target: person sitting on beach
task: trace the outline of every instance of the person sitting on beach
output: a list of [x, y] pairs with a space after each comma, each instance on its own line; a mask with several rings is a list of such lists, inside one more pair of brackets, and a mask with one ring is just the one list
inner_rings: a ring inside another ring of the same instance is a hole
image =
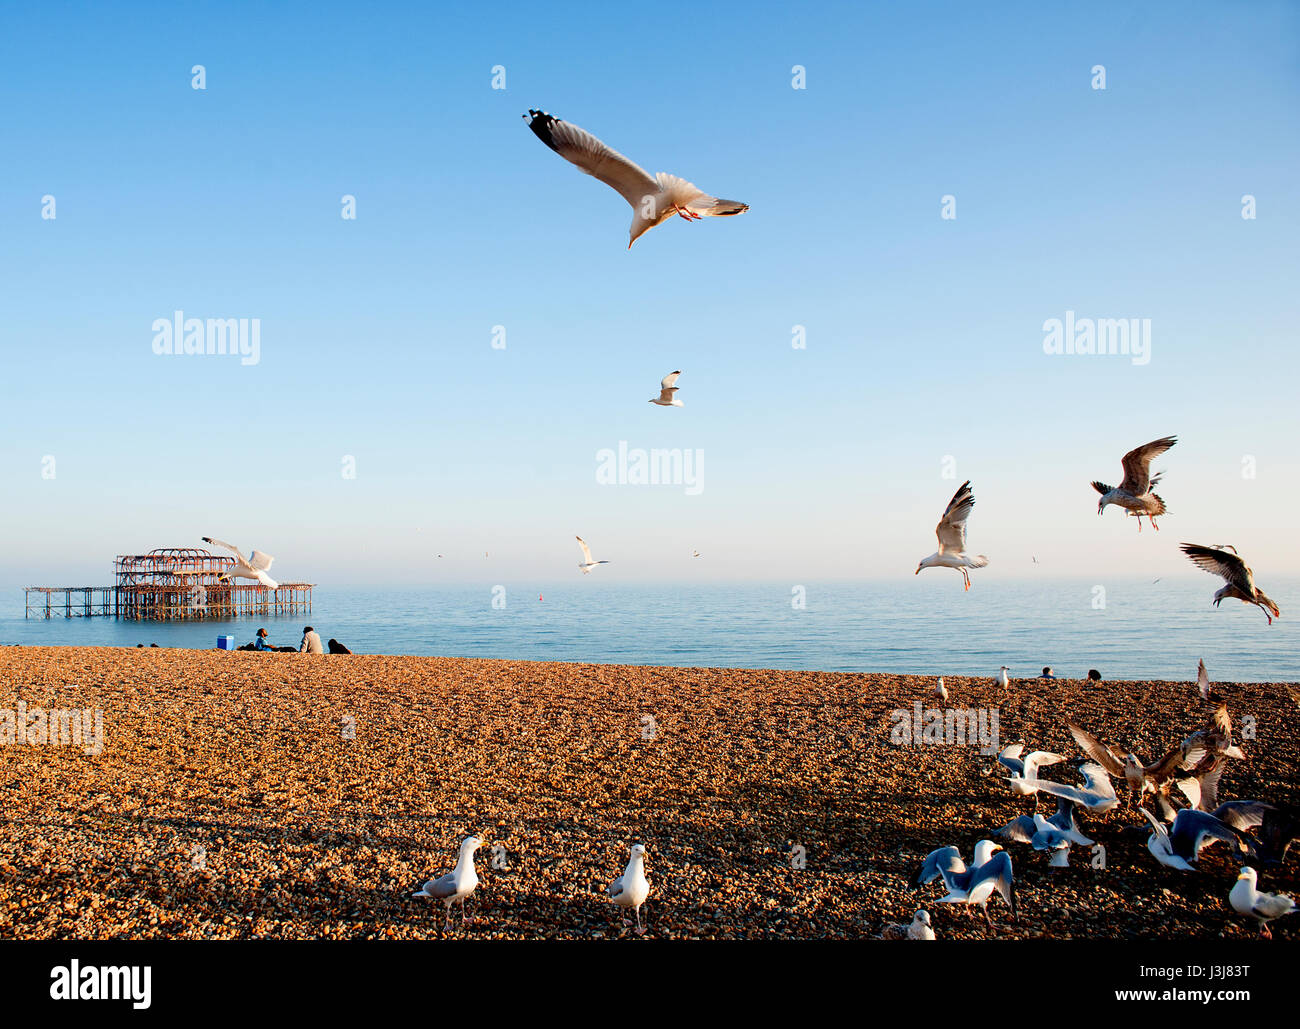
[[1092, 682], [1101, 682], [1101, 675], [1099, 671], [1095, 669], [1089, 669], [1087, 676], [1088, 680]]
[[273, 651], [277, 649], [275, 646], [269, 643], [267, 630], [263, 627], [258, 629], [256, 636], [254, 649], [258, 651]]
[[328, 642], [328, 649], [330, 654], [352, 654], [351, 650], [332, 637]]
[[1040, 678], [1049, 679], [1056, 679], [1051, 666], [1044, 666]]
[[319, 654], [324, 654], [324, 649], [320, 637], [310, 625], [304, 628], [302, 640], [298, 651], [302, 653]]

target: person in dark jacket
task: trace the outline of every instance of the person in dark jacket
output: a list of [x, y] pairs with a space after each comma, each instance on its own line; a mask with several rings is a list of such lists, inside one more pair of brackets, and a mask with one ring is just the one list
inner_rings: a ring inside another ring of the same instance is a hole
[[328, 650], [330, 654], [352, 654], [351, 650], [332, 637], [328, 642]]

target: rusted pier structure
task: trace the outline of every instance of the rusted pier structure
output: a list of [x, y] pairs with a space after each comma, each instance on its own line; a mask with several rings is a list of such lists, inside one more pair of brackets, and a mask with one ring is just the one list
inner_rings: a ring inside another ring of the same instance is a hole
[[280, 583], [275, 590], [255, 582], [227, 578], [235, 563], [233, 558], [198, 548], [161, 548], [142, 555], [118, 555], [114, 561], [115, 583], [110, 587], [25, 587], [26, 617], [78, 617], [109, 616], [134, 620], [225, 620], [247, 616], [310, 613], [313, 584], [301, 582]]

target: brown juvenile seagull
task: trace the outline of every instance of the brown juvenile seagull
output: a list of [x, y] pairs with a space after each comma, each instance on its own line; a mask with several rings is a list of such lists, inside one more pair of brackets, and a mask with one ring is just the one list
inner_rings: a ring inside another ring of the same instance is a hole
[[704, 217], [737, 215], [748, 210], [749, 205], [708, 195], [686, 180], [663, 172], [652, 176], [633, 162], [581, 128], [556, 118], [543, 111], [530, 109], [525, 117], [529, 119], [529, 128], [547, 146], [583, 171], [615, 189], [632, 207], [634, 212], [630, 232], [629, 249], [639, 236], [676, 214], [689, 221]]
[[1142, 515], [1147, 515], [1153, 528], [1159, 531], [1155, 518], [1166, 513], [1166, 508], [1162, 499], [1151, 491], [1161, 478], [1160, 474], [1150, 476], [1150, 461], [1168, 450], [1178, 442], [1175, 437], [1169, 436], [1150, 442], [1126, 453], [1122, 459], [1124, 477], [1119, 487], [1112, 487], [1099, 481], [1093, 481], [1092, 486], [1101, 496], [1098, 506], [1099, 517], [1109, 503], [1125, 508], [1126, 516], [1136, 514], [1140, 533]]
[[1136, 793], [1140, 797], [1147, 792], [1162, 793], [1161, 787], [1173, 779], [1179, 771], [1191, 769], [1205, 758], [1208, 749], [1204, 741], [1190, 737], [1181, 744], [1173, 747], [1156, 761], [1146, 765], [1135, 753], [1127, 752], [1122, 759], [1117, 753], [1079, 726], [1067, 722], [1067, 728], [1084, 754], [1101, 765], [1108, 775], [1125, 780], [1132, 794]]
[[1252, 571], [1238, 555], [1233, 546], [1213, 547], [1182, 543], [1181, 548], [1191, 561], [1199, 567], [1223, 578], [1227, 584], [1215, 593], [1212, 603], [1217, 607], [1223, 598], [1234, 598], [1259, 607], [1265, 614], [1270, 626], [1274, 617], [1281, 617], [1277, 604], [1255, 585]]

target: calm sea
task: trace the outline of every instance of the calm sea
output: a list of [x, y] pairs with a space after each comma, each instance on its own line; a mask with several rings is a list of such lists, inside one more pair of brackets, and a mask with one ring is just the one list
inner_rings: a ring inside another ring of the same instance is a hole
[[0, 601], [0, 643], [213, 648], [218, 634], [230, 633], [242, 645], [264, 624], [274, 643], [296, 645], [308, 620], [325, 640], [334, 636], [355, 652], [686, 666], [716, 666], [992, 676], [1002, 663], [1024, 678], [1051, 664], [1059, 675], [1078, 677], [1095, 667], [1108, 679], [1193, 679], [1201, 657], [1217, 681], [1300, 681], [1299, 582], [1270, 582], [1267, 587], [1284, 612], [1270, 627], [1258, 609], [1227, 600], [1217, 612], [1209, 603], [1215, 586], [1212, 578], [1107, 583], [1104, 597], [1088, 582], [977, 580], [964, 595], [956, 576], [891, 583], [804, 583], [802, 601], [792, 584], [629, 585], [596, 575], [544, 590], [508, 585], [494, 596], [493, 586], [385, 590], [317, 588], [311, 616], [234, 622], [141, 623], [102, 618], [23, 619], [22, 590], [6, 590]]

